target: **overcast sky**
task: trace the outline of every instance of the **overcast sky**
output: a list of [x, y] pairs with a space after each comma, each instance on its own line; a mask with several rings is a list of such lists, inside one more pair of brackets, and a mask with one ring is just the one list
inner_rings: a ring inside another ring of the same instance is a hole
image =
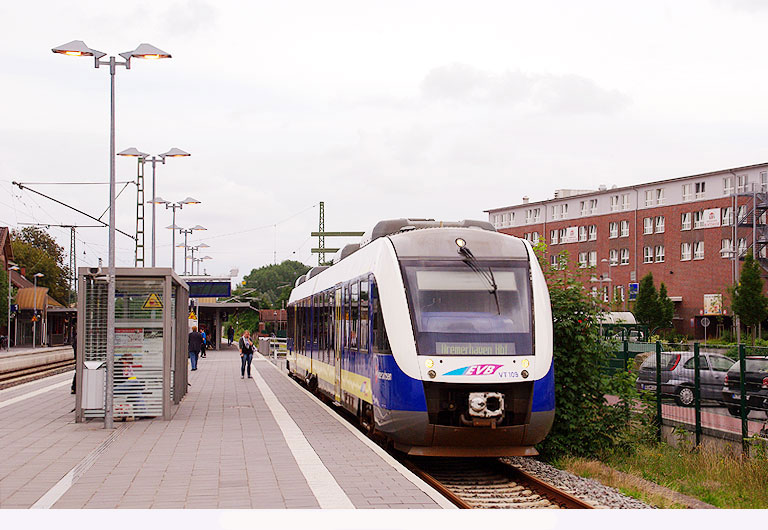
[[[178, 212], [178, 226], [202, 225], [209, 229], [191, 241], [209, 243], [207, 272], [222, 275], [237, 266], [241, 276], [258, 266], [290, 258], [316, 265], [309, 233], [318, 227], [318, 202], [325, 201], [327, 230], [365, 230], [384, 218], [486, 219], [485, 209], [552, 197], [553, 189], [625, 185], [765, 162], [766, 84], [765, 51], [768, 3], [760, 0], [706, 0], [665, 2], [567, 1], [249, 1], [203, 0], [64, 3], [45, 1], [0, 3], [2, 79], [0, 105], [0, 226], [27, 222], [93, 224], [88, 219], [14, 186], [10, 182], [107, 182], [109, 167], [109, 69], [94, 69], [92, 60], [52, 54], [50, 48], [77, 39], [108, 54], [118, 54], [146, 41], [174, 55], [169, 61], [133, 61], [131, 70], [117, 72], [117, 151], [132, 147], [155, 154], [176, 146], [193, 154], [158, 167], [157, 195], [173, 201], [191, 196], [203, 202]], [[108, 205], [107, 185], [69, 186], [48, 184], [31, 186], [99, 217]], [[106, 255], [107, 230], [84, 228], [78, 232], [78, 265], [92, 265]], [[135, 231], [136, 188], [129, 185], [117, 202], [118, 229]], [[158, 265], [170, 266], [170, 211], [158, 209]], [[133, 241], [118, 234], [117, 266], [133, 265]], [[135, 179], [136, 159], [117, 158], [118, 181]], [[68, 252], [69, 231], [50, 229]], [[150, 244], [151, 212], [147, 207], [147, 248]], [[183, 270], [182, 252], [177, 253], [177, 270]]]

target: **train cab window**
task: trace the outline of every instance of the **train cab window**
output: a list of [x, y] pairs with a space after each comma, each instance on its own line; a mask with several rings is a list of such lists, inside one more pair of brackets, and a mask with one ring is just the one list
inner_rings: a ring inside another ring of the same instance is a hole
[[376, 281], [372, 277], [370, 295], [372, 334], [372, 341], [371, 348], [373, 352], [380, 354], [391, 354], [391, 349], [389, 344], [380, 303], [379, 295]]
[[360, 352], [368, 353], [369, 327], [369, 289], [368, 280], [367, 278], [360, 281], [360, 323], [358, 336], [359, 348]]
[[350, 286], [350, 335], [349, 348], [352, 350], [358, 350], [359, 320], [359, 281], [353, 281]]
[[403, 262], [409, 304], [416, 336], [418, 353], [424, 355], [531, 355], [533, 346], [529, 271], [527, 262], [503, 261], [478, 261], [471, 266], [462, 261], [431, 261], [409, 260]]

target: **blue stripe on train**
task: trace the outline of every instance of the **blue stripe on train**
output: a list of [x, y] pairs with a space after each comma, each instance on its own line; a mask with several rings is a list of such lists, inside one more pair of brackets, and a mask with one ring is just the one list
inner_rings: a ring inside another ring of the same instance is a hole
[[411, 411], [426, 411], [426, 402], [422, 380], [414, 379], [406, 375], [399, 367], [395, 361], [393, 355], [376, 355], [376, 371], [371, 376], [374, 391], [373, 398], [375, 405], [388, 410]]
[[554, 373], [553, 368], [555, 363], [552, 363], [548, 372], [544, 377], [534, 382], [532, 412], [550, 411], [555, 408]]

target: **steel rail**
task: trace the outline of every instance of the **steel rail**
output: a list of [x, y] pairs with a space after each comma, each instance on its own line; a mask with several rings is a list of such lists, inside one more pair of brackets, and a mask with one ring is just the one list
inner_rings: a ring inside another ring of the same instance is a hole
[[72, 369], [75, 364], [75, 360], [64, 360], [28, 368], [27, 368], [0, 373], [0, 390], [52, 375], [55, 375]]

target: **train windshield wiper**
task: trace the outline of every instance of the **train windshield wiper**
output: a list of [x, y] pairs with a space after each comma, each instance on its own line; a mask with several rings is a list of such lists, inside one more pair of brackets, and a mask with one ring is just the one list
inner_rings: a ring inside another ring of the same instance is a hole
[[492, 270], [489, 266], [487, 272], [481, 268], [472, 252], [465, 246], [461, 246], [459, 249], [459, 253], [466, 258], [462, 261], [482, 278], [489, 286], [489, 294], [493, 294], [496, 305], [498, 315], [500, 315], [500, 308], [497, 291], [499, 290]]

